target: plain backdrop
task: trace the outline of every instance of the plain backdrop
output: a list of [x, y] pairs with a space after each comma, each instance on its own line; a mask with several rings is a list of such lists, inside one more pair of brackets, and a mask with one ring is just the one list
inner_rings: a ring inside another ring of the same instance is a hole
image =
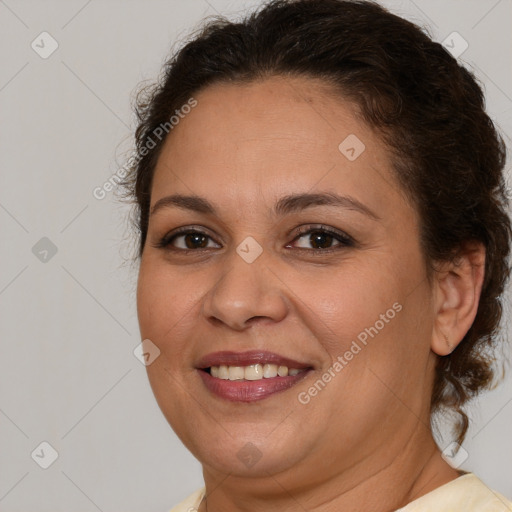
[[[134, 120], [130, 103], [139, 82], [156, 77], [172, 45], [181, 40], [207, 15], [222, 14], [232, 18], [261, 2], [225, 0], [72, 0], [50, 1], [0, 0], [0, 172], [1, 273], [0, 278], [1, 345], [0, 368], [0, 511], [140, 511], [165, 511], [203, 484], [200, 465], [181, 444], [164, 419], [151, 392], [144, 365], [132, 353], [140, 341], [135, 306], [136, 268], [126, 263], [133, 246], [127, 219], [129, 211], [110, 191], [101, 201], [92, 194], [117, 170], [130, 148]], [[512, 102], [512, 0], [391, 0], [382, 2], [396, 12], [426, 27], [438, 42], [457, 32], [469, 46], [459, 58], [478, 76], [485, 88], [489, 112], [510, 142]], [[462, 467], [478, 474], [488, 485], [512, 499], [512, 436], [512, 383], [510, 376], [498, 389], [484, 395], [471, 409], [473, 424], [463, 447], [468, 457]], [[54, 449], [59, 457], [46, 469], [40, 466], [51, 461]]]

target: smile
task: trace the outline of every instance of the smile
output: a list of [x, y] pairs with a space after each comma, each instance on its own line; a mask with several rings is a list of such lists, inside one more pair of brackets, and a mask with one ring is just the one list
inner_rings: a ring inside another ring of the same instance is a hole
[[268, 352], [251, 351], [242, 353], [228, 352], [220, 352], [207, 356], [200, 361], [198, 369], [201, 379], [208, 390], [216, 396], [229, 401], [238, 402], [250, 402], [264, 399], [291, 388], [299, 382], [312, 370], [311, 366]]
[[278, 377], [294, 376], [305, 370], [304, 369], [290, 368], [290, 370], [287, 366], [267, 363], [268, 364], [258, 364], [246, 366], [228, 366], [224, 365], [218, 366], [213, 366], [209, 368], [211, 376], [219, 379], [235, 381], [238, 380], [247, 380], [252, 381]]

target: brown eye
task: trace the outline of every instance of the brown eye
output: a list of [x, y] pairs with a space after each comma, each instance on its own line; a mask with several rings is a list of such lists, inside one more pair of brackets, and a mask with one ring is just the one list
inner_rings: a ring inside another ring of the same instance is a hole
[[208, 237], [202, 234], [198, 233], [190, 233], [183, 235], [186, 248], [190, 249], [203, 248], [207, 246], [207, 239]]
[[157, 245], [157, 247], [175, 250], [185, 250], [183, 251], [191, 250], [215, 248], [219, 248], [220, 246], [214, 242], [210, 236], [205, 233], [196, 230], [189, 229], [172, 233], [165, 236]]
[[309, 243], [311, 243], [314, 248], [321, 248], [319, 249], [329, 248], [332, 244], [334, 240], [333, 236], [327, 233], [323, 232], [314, 232], [309, 235]]
[[303, 231], [294, 239], [295, 246], [301, 249], [321, 250], [328, 250], [355, 245], [349, 236], [335, 232], [329, 229], [316, 227]]

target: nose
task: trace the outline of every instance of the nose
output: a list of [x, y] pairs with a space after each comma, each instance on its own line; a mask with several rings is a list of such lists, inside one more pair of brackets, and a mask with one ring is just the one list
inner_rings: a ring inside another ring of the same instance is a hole
[[235, 330], [241, 331], [247, 328], [254, 322], [265, 320], [277, 322], [282, 321], [288, 311], [288, 303], [284, 292], [285, 286], [275, 273], [264, 262], [261, 256], [255, 262], [247, 263], [237, 253], [235, 251], [222, 270], [223, 274], [216, 282], [210, 291], [206, 294], [203, 305], [203, 314], [211, 321], [219, 321]]

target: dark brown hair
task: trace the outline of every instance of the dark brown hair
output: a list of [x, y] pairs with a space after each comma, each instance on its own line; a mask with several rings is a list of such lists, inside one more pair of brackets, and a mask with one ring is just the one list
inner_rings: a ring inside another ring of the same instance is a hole
[[[369, 1], [332, 0], [274, 0], [238, 23], [218, 17], [209, 21], [178, 51], [166, 62], [160, 80], [139, 94], [136, 109], [139, 124], [136, 133], [137, 158], [122, 186], [136, 206], [136, 228], [139, 233], [139, 258], [143, 252], [147, 233], [152, 177], [165, 137], [155, 137], [155, 131], [169, 123], [170, 117], [202, 89], [218, 82], [241, 83], [255, 81], [274, 75], [313, 77], [333, 86], [337, 94], [357, 105], [360, 117], [379, 133], [391, 152], [397, 180], [418, 211], [421, 219], [420, 237], [430, 279], [438, 261], [454, 261], [458, 252], [467, 241], [480, 241], [486, 248], [485, 276], [478, 311], [473, 324], [452, 355], [439, 357], [431, 405], [432, 412], [445, 409], [458, 413], [454, 428], [457, 440], [461, 443], [468, 428], [468, 418], [462, 408], [466, 402], [493, 382], [492, 348], [495, 343], [502, 314], [501, 298], [510, 270], [508, 259], [512, 231], [510, 219], [506, 213], [507, 197], [504, 179], [505, 146], [485, 110], [483, 94], [473, 75], [444, 49], [417, 26]], [[148, 152], [148, 140], [154, 143]]]

